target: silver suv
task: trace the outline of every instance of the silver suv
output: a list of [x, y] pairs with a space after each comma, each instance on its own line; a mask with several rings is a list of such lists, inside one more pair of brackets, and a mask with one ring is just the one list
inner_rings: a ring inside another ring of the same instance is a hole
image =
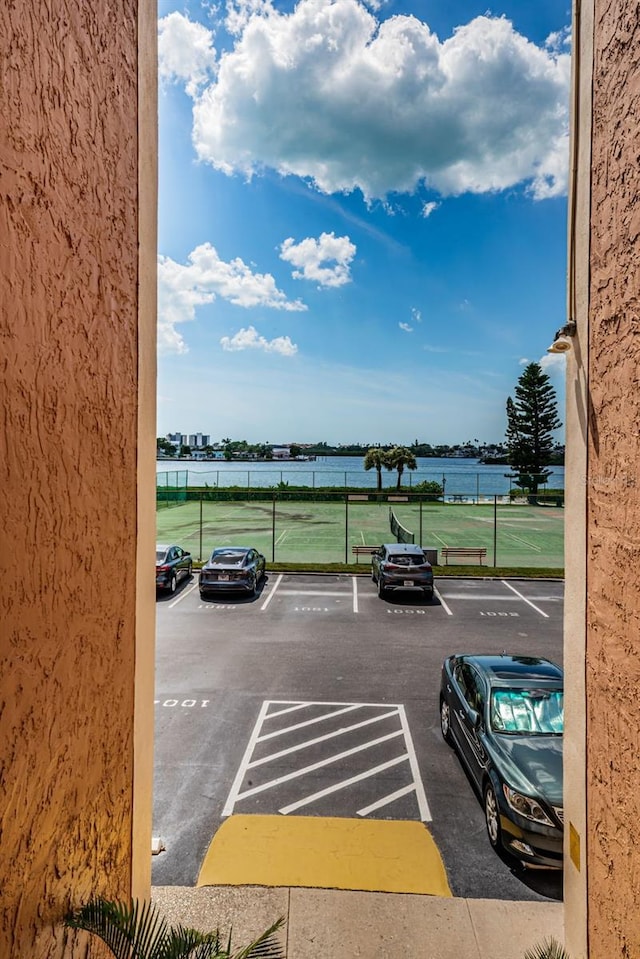
[[433, 571], [425, 553], [421, 547], [412, 544], [395, 543], [383, 544], [372, 556], [372, 578], [378, 587], [378, 595], [383, 598], [387, 590], [417, 588], [422, 590], [427, 599], [433, 599], [434, 591]]

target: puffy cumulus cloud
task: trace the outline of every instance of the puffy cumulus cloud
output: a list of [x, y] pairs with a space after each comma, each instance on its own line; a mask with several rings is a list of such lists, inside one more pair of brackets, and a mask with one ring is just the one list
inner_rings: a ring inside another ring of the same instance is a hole
[[251, 175], [266, 167], [309, 179], [324, 193], [359, 190], [369, 199], [414, 190], [423, 182], [443, 195], [499, 191], [525, 182], [533, 196], [540, 199], [564, 193], [567, 181], [569, 54], [552, 45], [539, 47], [515, 31], [508, 19], [479, 16], [441, 42], [425, 23], [413, 16], [397, 15], [381, 21], [360, 0], [300, 0], [290, 13], [278, 12], [268, 3], [244, 0], [242, 24], [233, 49], [221, 56], [217, 78], [195, 99], [193, 137], [198, 156], [224, 172]]
[[268, 15], [273, 12], [273, 6], [270, 0], [227, 0], [226, 9], [225, 27], [228, 32], [233, 35], [240, 35], [252, 17]]
[[557, 372], [564, 372], [566, 368], [566, 354], [562, 353], [558, 354], [553, 354], [545, 353], [539, 361], [540, 365], [546, 374], [552, 375]]
[[206, 82], [215, 71], [216, 65], [216, 51], [213, 45], [213, 33], [202, 25], [192, 21], [178, 12], [173, 12], [158, 21], [158, 71], [160, 79], [169, 82], [184, 81], [187, 92], [190, 96], [196, 96], [202, 84]]
[[414, 307], [411, 308], [411, 313], [413, 321], [417, 323], [422, 323], [422, 314], [420, 310]]
[[408, 323], [404, 322], [399, 322], [399, 328], [405, 332], [409, 333], [413, 332], [413, 327], [411, 327]]
[[318, 239], [308, 237], [298, 243], [292, 238], [287, 238], [280, 246], [280, 258], [298, 268], [292, 274], [295, 279], [305, 279], [317, 282], [321, 287], [336, 287], [344, 285], [351, 280], [350, 265], [356, 253], [356, 247], [347, 236], [337, 237], [332, 233], [322, 233]]
[[254, 273], [239, 257], [228, 262], [221, 260], [215, 248], [207, 242], [195, 248], [189, 255], [187, 264], [181, 264], [161, 254], [158, 258], [158, 335], [159, 347], [162, 351], [184, 353], [188, 349], [181, 334], [177, 328], [180, 324], [194, 319], [197, 307], [213, 302], [218, 296], [237, 306], [248, 308], [257, 306], [289, 311], [303, 311], [308, 308], [299, 300], [289, 301], [285, 294], [277, 288], [272, 275]]
[[252, 326], [240, 330], [231, 338], [226, 336], [221, 338], [220, 342], [224, 351], [240, 351], [250, 349], [256, 349], [271, 353], [277, 353], [284, 356], [291, 356], [297, 354], [298, 346], [292, 342], [289, 336], [277, 337], [269, 341]]

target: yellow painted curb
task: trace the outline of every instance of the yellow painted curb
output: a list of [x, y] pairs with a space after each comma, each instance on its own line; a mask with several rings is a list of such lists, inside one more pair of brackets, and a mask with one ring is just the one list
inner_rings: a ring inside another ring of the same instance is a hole
[[363, 820], [316, 817], [288, 817], [273, 815], [234, 815], [225, 821], [215, 835], [204, 858], [197, 885], [242, 885], [291, 886], [437, 895], [447, 897], [452, 895], [439, 851], [431, 835], [422, 823], [411, 821]]

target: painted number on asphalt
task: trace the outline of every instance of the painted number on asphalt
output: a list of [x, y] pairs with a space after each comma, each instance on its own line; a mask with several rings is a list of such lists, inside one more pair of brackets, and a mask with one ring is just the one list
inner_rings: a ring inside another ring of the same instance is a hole
[[427, 611], [418, 609], [387, 609], [387, 613], [391, 615], [425, 615]]
[[494, 617], [518, 617], [520, 613], [514, 612], [507, 612], [501, 611], [502, 612], [489, 611], [481, 612], [480, 613], [481, 616]]
[[169, 708], [177, 707], [184, 708], [194, 708], [199, 704], [200, 709], [201, 708], [207, 707], [210, 702], [209, 700], [202, 700], [188, 699], [181, 701], [177, 699], [167, 699], [164, 701], [156, 700], [153, 704]]
[[328, 612], [330, 608], [324, 607], [313, 607], [305, 606], [301, 607], [295, 606], [293, 611], [306, 612]]

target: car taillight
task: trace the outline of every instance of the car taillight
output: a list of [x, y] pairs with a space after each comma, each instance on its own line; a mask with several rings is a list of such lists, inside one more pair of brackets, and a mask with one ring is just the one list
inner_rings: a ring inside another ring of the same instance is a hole
[[168, 571], [171, 567], [168, 565], [161, 565], [156, 567], [156, 571], [159, 572], [164, 572]]

